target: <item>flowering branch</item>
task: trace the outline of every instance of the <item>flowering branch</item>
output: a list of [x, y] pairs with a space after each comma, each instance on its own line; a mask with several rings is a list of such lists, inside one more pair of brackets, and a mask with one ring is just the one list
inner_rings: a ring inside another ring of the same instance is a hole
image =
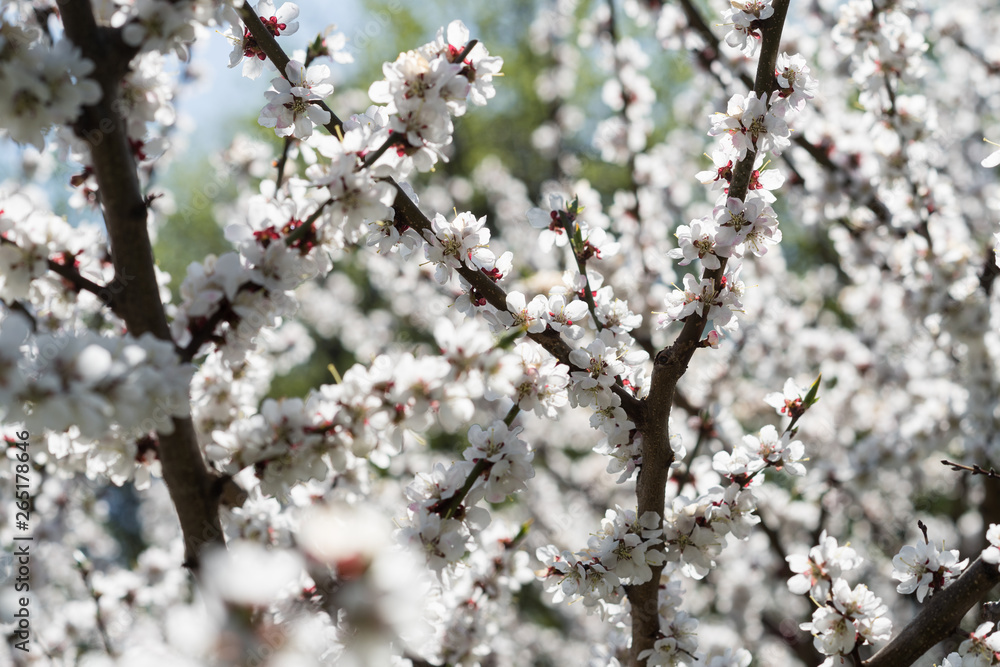
[[[249, 2], [245, 0], [242, 6], [235, 7], [237, 12], [259, 47], [269, 59], [277, 68], [281, 76], [287, 78], [287, 67], [290, 60], [278, 44], [274, 36], [266, 27]], [[316, 105], [330, 114], [331, 118], [330, 122], [326, 124], [327, 129], [336, 137], [344, 124], [323, 101], [316, 101]]]
[[[111, 247], [116, 279], [122, 286], [116, 302], [131, 334], [137, 337], [149, 331], [162, 340], [171, 340], [165, 313], [160, 297], [147, 225], [147, 206], [141, 192], [132, 151], [123, 118], [118, 113], [120, 80], [136, 51], [124, 49], [119, 30], [112, 31], [98, 27], [89, 0], [68, 0], [60, 5], [67, 37], [96, 65], [95, 72], [102, 90], [102, 97], [97, 103], [84, 108], [74, 128], [79, 136], [90, 139], [91, 155]], [[191, 418], [174, 417], [172, 431], [158, 433], [161, 445], [159, 452], [164, 477], [184, 533], [186, 564], [195, 571], [198, 567], [200, 552], [205, 545], [223, 543], [214, 475], [209, 470], [202, 456]]]
[[984, 598], [990, 590], [1000, 583], [1000, 573], [996, 565], [978, 558], [963, 574], [950, 585], [937, 592], [928, 600], [919, 614], [891, 641], [871, 658], [861, 664], [865, 667], [908, 667], [934, 646], [951, 635], [969, 609]]
[[586, 269], [586, 244], [582, 237], [580, 226], [576, 222], [576, 217], [579, 211], [578, 206], [578, 200], [574, 199], [569, 205], [566, 212], [558, 211], [558, 218], [569, 239], [570, 244], [578, 270], [584, 281], [583, 288], [584, 299], [587, 304], [597, 331], [601, 331], [603, 327], [597, 315], [596, 306]]
[[[506, 292], [490, 278], [480, 271], [475, 271], [464, 266], [457, 268], [458, 273], [480, 293], [492, 305], [502, 312], [507, 312]], [[431, 223], [394, 180], [389, 180], [398, 191], [393, 206], [398, 220], [422, 233], [432, 229]], [[550, 329], [539, 333], [528, 332], [527, 336], [541, 345], [560, 362], [575, 371], [582, 370], [569, 360], [570, 349], [557, 332]], [[619, 381], [610, 388], [621, 398], [622, 406], [632, 421], [638, 424], [642, 419], [644, 414], [641, 402], [632, 395]]]
[[[249, 4], [245, 3], [238, 11], [263, 51], [284, 75], [289, 59], [270, 33], [263, 25]], [[432, 223], [392, 178], [385, 178], [397, 191], [393, 206], [397, 226], [404, 225], [411, 227], [421, 233], [432, 230]], [[506, 293], [492, 279], [481, 272], [461, 266], [456, 271], [492, 305], [502, 312], [507, 312]], [[581, 370], [569, 360], [570, 348], [555, 331], [548, 330], [540, 333], [528, 332], [528, 336], [541, 345], [561, 363], [576, 371]], [[612, 390], [621, 398], [622, 408], [636, 424], [643, 417], [639, 402], [624, 386], [619, 378]], [[330, 134], [339, 138], [343, 137], [343, 124], [331, 110], [332, 120], [323, 126]], [[459, 54], [467, 54], [476, 46], [477, 40], [470, 40]], [[383, 152], [390, 146], [388, 142], [375, 152]], [[325, 110], [330, 109], [320, 101], [319, 106]], [[366, 167], [371, 163], [367, 160], [362, 168]]]
[[63, 264], [48, 258], [47, 265], [49, 269], [71, 284], [76, 291], [87, 291], [98, 297], [119, 317], [124, 316], [115, 296], [109, 289], [90, 280], [81, 274], [70, 265]]
[[[721, 62], [719, 55], [719, 39], [705, 20], [699, 8], [690, 0], [681, 0], [681, 6], [689, 24], [707, 44], [708, 48], [698, 53], [699, 62], [708, 72], [712, 73], [711, 62]], [[830, 156], [827, 147], [810, 142], [804, 135], [797, 134], [790, 140], [808, 153], [823, 170], [830, 174], [839, 174], [846, 178], [853, 180], [853, 175], [842, 166], [833, 161]], [[882, 224], [891, 229], [892, 215], [888, 208], [869, 185], [866, 189], [862, 204], [869, 209]], [[754, 85], [750, 75], [741, 67], [737, 67], [735, 63], [727, 63], [736, 76], [748, 86]], [[787, 155], [783, 155], [785, 162], [795, 171]], [[725, 87], [724, 81], [719, 83]], [[858, 184], [851, 184], [856, 188]]]
[[[677, 384], [686, 371], [693, 354], [699, 346], [709, 313], [707, 305], [701, 312], [687, 317], [682, 330], [671, 346], [660, 351], [655, 357], [649, 396], [643, 403], [645, 419], [637, 421], [642, 437], [642, 467], [636, 483], [638, 506], [637, 513], [655, 512], [662, 528], [662, 515], [665, 505], [665, 486], [674, 455], [670, 445], [668, 421]], [[632, 631], [631, 661], [635, 665], [640, 664], [639, 653], [652, 649], [660, 630], [657, 604], [662, 566], [653, 566], [653, 577], [646, 582], [626, 589], [634, 612]], [[763, 25], [761, 52], [754, 92], [767, 98], [776, 86], [775, 69], [783, 26], [788, 6], [788, 0], [777, 0], [773, 3], [774, 13]], [[748, 190], [757, 152], [751, 147], [735, 167], [728, 197], [744, 200]], [[719, 269], [705, 269], [703, 279], [713, 281], [716, 293], [720, 290], [727, 259], [722, 256]]]
[[[119, 300], [115, 298], [114, 294], [107, 286], [103, 286], [85, 277], [71, 264], [60, 263], [50, 258], [46, 260], [47, 269], [58, 275], [71, 285], [75, 292], [87, 291], [95, 295], [118, 316], [124, 319]], [[13, 241], [0, 235], [0, 244], [18, 245]]]

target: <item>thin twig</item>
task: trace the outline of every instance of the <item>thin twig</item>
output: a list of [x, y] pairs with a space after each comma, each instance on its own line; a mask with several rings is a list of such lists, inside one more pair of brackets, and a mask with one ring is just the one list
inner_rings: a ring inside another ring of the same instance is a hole
[[994, 468], [990, 467], [989, 471], [976, 464], [969, 466], [945, 460], [940, 460], [942, 464], [950, 466], [953, 471], [960, 472], [970, 472], [974, 475], [984, 475], [993, 478], [1000, 479], [1000, 473], [996, 472]]

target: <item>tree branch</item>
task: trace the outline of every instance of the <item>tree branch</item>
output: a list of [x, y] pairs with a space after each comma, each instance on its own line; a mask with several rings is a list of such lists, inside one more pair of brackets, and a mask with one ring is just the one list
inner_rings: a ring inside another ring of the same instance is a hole
[[[686, 371], [707, 323], [709, 310], [706, 306], [700, 315], [687, 317], [682, 330], [671, 346], [660, 351], [655, 357], [649, 395], [644, 402], [645, 413], [640, 430], [642, 437], [642, 464], [636, 484], [637, 516], [649, 511], [655, 512], [660, 519], [660, 528], [665, 505], [665, 485], [674, 456], [669, 440], [669, 417], [677, 384]], [[631, 664], [640, 667], [639, 652], [652, 648], [660, 631], [658, 602], [661, 567], [652, 567], [653, 577], [644, 584], [628, 587], [627, 592], [632, 608], [632, 633]], [[761, 50], [754, 90], [755, 94], [768, 96], [777, 85], [774, 71], [789, 0], [774, 0], [774, 14], [763, 24]], [[748, 191], [756, 153], [749, 149], [744, 159], [735, 166], [728, 196], [744, 200]], [[721, 257], [719, 269], [704, 271], [703, 279], [711, 279], [719, 291], [727, 259]]]
[[110, 286], [102, 286], [88, 279], [72, 266], [47, 259], [47, 265], [49, 270], [57, 274], [72, 286], [77, 292], [87, 291], [97, 296], [113, 313], [123, 318], [123, 312]]
[[986, 597], [990, 590], [1000, 583], [1000, 572], [996, 564], [990, 564], [978, 558], [962, 575], [949, 586], [934, 594], [924, 605], [921, 612], [888, 644], [871, 658], [863, 663], [864, 667], [908, 667], [934, 646], [949, 637], [972, 606]]
[[[480, 271], [469, 269], [463, 265], [456, 271], [493, 306], [503, 312], [508, 312], [506, 292], [490, 278]], [[393, 206], [397, 220], [421, 232], [432, 229], [430, 221], [426, 217], [395, 181], [390, 179], [397, 192]], [[528, 333], [527, 336], [543, 347], [560, 362], [574, 371], [582, 370], [569, 360], [570, 348], [555, 331], [549, 329], [540, 333]], [[638, 425], [644, 416], [642, 405], [623, 385], [617, 383], [611, 387], [621, 400], [622, 408], [633, 422]]]
[[[127, 137], [125, 119], [117, 112], [122, 106], [119, 96], [120, 82], [137, 50], [124, 44], [119, 31], [97, 26], [89, 0], [67, 0], [60, 4], [66, 35], [95, 65], [94, 75], [102, 89], [102, 98], [98, 103], [84, 108], [74, 127], [76, 134], [88, 142], [111, 247], [116, 283], [121, 286], [116, 298], [116, 306], [134, 337], [148, 332], [163, 340], [171, 340], [154, 270], [154, 263], [147, 225], [147, 206], [141, 191], [132, 150]], [[196, 571], [199, 553], [206, 544], [224, 544], [219, 516], [217, 495], [213, 492], [215, 476], [210, 472], [202, 456], [191, 418], [173, 418], [173, 429], [158, 433], [163, 474], [184, 533], [186, 564]]]
[[[283, 75], [289, 59], [272, 35], [264, 26], [248, 2], [237, 9], [238, 13], [266, 55], [279, 69]], [[420, 232], [432, 229], [431, 222], [393, 179], [387, 179], [397, 191], [393, 206], [397, 221], [401, 221]], [[503, 312], [507, 312], [506, 293], [494, 281], [482, 273], [463, 266], [457, 272], [478, 291], [492, 305]], [[569, 361], [570, 349], [555, 332], [548, 330], [538, 334], [529, 333], [528, 337], [541, 345], [561, 363], [569, 366], [571, 370], [581, 370]], [[621, 398], [622, 407], [631, 420], [638, 425], [644, 415], [640, 401], [619, 383], [611, 388]], [[331, 135], [341, 137], [343, 122], [321, 101], [318, 105], [331, 113], [332, 120], [324, 126]], [[474, 39], [463, 49], [463, 53], [476, 45]]]
[[[261, 49], [267, 57], [276, 67], [280, 75], [287, 79], [286, 69], [290, 60], [278, 44], [274, 36], [265, 26], [249, 2], [245, 0], [243, 5], [235, 8], [240, 17]], [[343, 123], [324, 102], [320, 101], [316, 105], [331, 114], [331, 120], [325, 127], [335, 136], [339, 136]]]
[[[792, 137], [792, 141], [808, 153], [828, 174], [837, 175], [849, 181], [848, 185], [858, 192], [864, 206], [870, 210], [882, 224], [891, 229], [892, 215], [887, 206], [878, 197], [870, 183], [860, 183], [852, 173], [831, 159], [825, 147], [811, 142], [799, 133]], [[691, 28], [706, 42], [708, 53], [703, 50], [697, 54], [700, 64], [718, 79], [717, 75], [712, 71], [710, 66], [712, 61], [723, 62], [720, 56], [720, 41], [706, 21], [697, 6], [690, 0], [681, 0], [680, 4]], [[754, 82], [744, 68], [737, 66], [734, 62], [724, 63], [732, 70], [733, 74], [750, 87], [754, 86]], [[786, 152], [782, 157], [785, 162], [793, 172], [798, 173]]]

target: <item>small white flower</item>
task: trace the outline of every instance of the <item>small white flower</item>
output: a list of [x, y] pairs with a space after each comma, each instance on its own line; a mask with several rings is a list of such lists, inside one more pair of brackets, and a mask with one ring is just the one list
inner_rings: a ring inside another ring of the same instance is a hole
[[814, 98], [818, 85], [817, 80], [811, 76], [810, 69], [803, 56], [799, 54], [789, 55], [781, 52], [778, 57], [776, 67], [776, 75], [779, 88], [777, 97], [792, 110], [799, 111], [805, 106], [806, 101]]
[[989, 546], [983, 550], [981, 556], [983, 560], [989, 563], [996, 564], [1000, 563], [1000, 524], [990, 524], [986, 536]]
[[690, 225], [679, 225], [676, 235], [678, 242], [678, 247], [668, 252], [668, 257], [682, 260], [677, 263], [681, 266], [685, 266], [695, 259], [700, 259], [703, 267], [710, 270], [719, 269], [721, 265], [719, 256], [728, 257], [731, 253], [731, 246], [725, 245], [720, 246], [716, 244], [717, 227], [714, 221], [708, 218], [703, 218], [690, 221]]
[[564, 334], [571, 340], [577, 340], [582, 337], [584, 332], [581, 324], [589, 315], [588, 305], [583, 301], [578, 299], [567, 301], [565, 294], [552, 294], [548, 299], [548, 309], [541, 314], [552, 329]]
[[526, 489], [525, 481], [535, 476], [531, 463], [533, 456], [526, 443], [517, 437], [521, 429], [517, 427], [510, 430], [503, 421], [498, 420], [485, 430], [478, 424], [472, 426], [468, 433], [469, 447], [462, 453], [465, 459], [473, 463], [486, 462], [486, 467], [482, 475], [486, 501], [493, 503], [501, 502], [514, 493]]
[[901, 582], [897, 587], [897, 593], [908, 594], [916, 591], [918, 602], [922, 602], [925, 597], [947, 586], [951, 581], [959, 576], [967, 563], [967, 559], [959, 562], [957, 550], [943, 551], [925, 541], [919, 541], [914, 545], [905, 545], [893, 559], [893, 578]]
[[449, 221], [438, 213], [432, 221], [432, 229], [424, 232], [428, 244], [425, 248], [426, 258], [437, 265], [435, 277], [442, 284], [447, 281], [450, 271], [464, 265], [471, 270], [492, 269], [496, 258], [489, 249], [490, 231], [485, 225], [486, 220], [485, 215], [477, 220], [470, 212], [462, 212]]
[[300, 62], [291, 60], [286, 68], [287, 78], [279, 77], [274, 78], [271, 83], [272, 89], [264, 93], [269, 102], [262, 110], [257, 122], [264, 127], [274, 127], [277, 135], [283, 137], [294, 136], [298, 138], [305, 138], [311, 135], [315, 126], [324, 125], [331, 121], [331, 113], [316, 104], [333, 91], [329, 68], [325, 65], [314, 65], [305, 70]]

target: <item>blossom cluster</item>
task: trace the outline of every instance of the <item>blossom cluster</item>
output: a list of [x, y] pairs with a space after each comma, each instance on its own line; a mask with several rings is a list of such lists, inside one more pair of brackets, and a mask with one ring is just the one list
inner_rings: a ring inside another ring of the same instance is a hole
[[400, 54], [396, 61], [383, 66], [384, 81], [372, 83], [368, 93], [375, 103], [385, 105], [391, 119], [388, 129], [399, 152], [407, 154], [421, 153], [424, 157], [417, 167], [426, 170], [440, 157], [443, 147], [450, 143], [453, 130], [451, 117], [465, 114], [467, 102], [482, 106], [495, 95], [492, 79], [500, 70], [504, 60], [490, 54], [480, 43], [471, 43], [469, 29], [460, 20], [439, 31], [435, 40], [415, 50]]
[[587, 548], [574, 553], [549, 545], [538, 549], [537, 557], [547, 569], [538, 575], [546, 582], [547, 590], [553, 594], [553, 602], [582, 600], [587, 608], [606, 614], [610, 610], [609, 605], [619, 604], [624, 597], [624, 585], [635, 585], [649, 581], [652, 576], [651, 566], [662, 566], [666, 559], [662, 550], [653, 548], [663, 543], [659, 517], [650, 511], [637, 518], [635, 511], [617, 507], [606, 512], [601, 530], [590, 538]]
[[927, 541], [926, 534], [924, 541], [911, 545], [905, 545], [893, 559], [894, 570], [891, 576], [900, 581], [897, 587], [897, 592], [903, 594], [916, 593], [918, 602], [923, 602], [924, 598], [948, 586], [962, 571], [968, 563], [968, 558], [959, 562], [958, 551], [941, 549]]
[[30, 432], [55, 434], [49, 445], [52, 455], [66, 466], [92, 476], [103, 475], [120, 484], [134, 476], [139, 487], [148, 485], [157, 447], [153, 432], [170, 435], [174, 430], [173, 418], [189, 415], [188, 386], [195, 368], [179, 362], [174, 346], [147, 333], [140, 336], [102, 336], [92, 331], [32, 333], [30, 320], [18, 313], [8, 313], [0, 323], [0, 400], [5, 407], [3, 419], [23, 423]]
[[408, 507], [407, 525], [401, 530], [401, 540], [426, 555], [429, 567], [438, 571], [455, 564], [465, 555], [467, 543], [490, 523], [490, 515], [487, 509], [476, 504], [481, 498], [490, 503], [502, 502], [509, 496], [525, 489], [525, 482], [535, 475], [531, 462], [533, 455], [527, 444], [518, 437], [520, 427], [510, 428], [504, 421], [498, 420], [485, 429], [477, 424], [469, 428], [468, 437], [470, 445], [464, 452], [465, 460], [456, 462], [449, 467], [438, 464], [430, 474], [420, 473], [414, 483], [407, 487]]
[[780, 436], [774, 426], [766, 425], [760, 431], [758, 436], [746, 435], [738, 446], [733, 452], [721, 451], [714, 455], [713, 466], [717, 472], [735, 481], [744, 482], [767, 467], [773, 467], [778, 470], [785, 470], [792, 475], [800, 476], [806, 473], [805, 467], [801, 462], [804, 456], [804, 446], [801, 442], [792, 440], [793, 434], [786, 430]]
[[[735, 331], [740, 324], [736, 314], [743, 311], [743, 284], [738, 278], [741, 267], [739, 261], [748, 251], [758, 257], [766, 254], [768, 246], [779, 243], [782, 237], [775, 212], [769, 204], [775, 200], [770, 190], [781, 185], [784, 178], [773, 170], [764, 169], [765, 154], [779, 155], [790, 146], [790, 130], [786, 122], [803, 109], [807, 100], [815, 96], [816, 83], [803, 56], [781, 53], [776, 64], [777, 89], [769, 95], [752, 93], [731, 96], [726, 112], [712, 114], [709, 135], [722, 137], [713, 155], [714, 169], [698, 173], [699, 180], [722, 191], [710, 216], [706, 216], [679, 227], [676, 232], [677, 246], [668, 253], [681, 267], [698, 258], [705, 272], [725, 269], [721, 277], [697, 279], [693, 274], [685, 274], [683, 289], [678, 288], [666, 298], [666, 307], [657, 320], [661, 328], [694, 315], [711, 320], [717, 330]], [[728, 10], [735, 26], [729, 36], [738, 35], [745, 45], [761, 37], [754, 31], [774, 12], [769, 3], [755, 0]], [[753, 167], [746, 195], [742, 199], [728, 195], [737, 165], [751, 159]]]
[[991, 622], [986, 622], [979, 625], [975, 631], [968, 633], [968, 638], [961, 642], [957, 651], [950, 653], [942, 662], [940, 667], [988, 667], [1000, 663], [1000, 633], [994, 631], [995, 624]]
[[863, 584], [857, 584], [853, 589], [841, 575], [859, 566], [863, 561], [851, 547], [838, 544], [836, 539], [824, 531], [817, 546], [813, 547], [806, 556], [796, 554], [787, 557], [790, 569], [797, 574], [788, 581], [789, 591], [798, 594], [809, 594], [819, 606], [813, 613], [811, 621], [799, 626], [812, 633], [816, 650], [828, 657], [823, 665], [834, 665], [835, 656], [849, 656], [858, 643], [867, 644], [890, 638], [892, 621], [886, 617], [887, 607]]
[[[601, 286], [601, 274], [588, 272], [587, 277], [571, 270], [564, 274], [564, 285], [552, 289], [548, 295], [538, 294], [529, 300], [524, 293], [514, 290], [505, 293], [506, 311], [495, 307], [461, 275], [459, 282], [464, 293], [455, 303], [459, 311], [470, 316], [480, 313], [495, 333], [502, 336], [554, 332], [571, 348], [567, 357], [571, 367], [538, 356], [537, 347], [519, 342], [524, 371], [520, 378], [510, 377], [505, 394], [513, 397], [520, 408], [554, 418], [555, 408], [567, 404], [594, 409], [590, 424], [606, 434], [594, 449], [610, 455], [609, 472], [622, 472], [619, 483], [629, 479], [641, 464], [636, 427], [622, 408], [622, 388], [634, 396], [641, 396], [645, 385], [647, 353], [639, 348], [629, 332], [641, 323], [641, 317], [631, 311], [628, 304], [616, 298], [612, 286]], [[425, 232], [425, 258], [435, 266], [435, 279], [446, 284], [459, 269], [479, 272], [500, 284], [510, 271], [510, 252], [498, 256], [489, 248], [490, 234], [484, 218], [477, 219], [468, 213], [459, 213], [450, 221], [438, 214]], [[553, 230], [572, 238], [572, 249], [588, 259], [607, 259], [617, 249], [600, 228], [591, 228], [577, 217], [577, 206], [560, 196], [551, 197], [552, 210], [533, 209], [528, 215], [530, 220], [544, 216]], [[492, 400], [504, 396], [499, 390], [502, 371], [486, 396]], [[592, 311], [586, 299], [588, 294], [594, 305]]]
[[[294, 485], [304, 480], [354, 475], [361, 458], [388, 466], [391, 456], [435, 422], [452, 433], [473, 415], [473, 405], [465, 390], [454, 381], [453, 366], [441, 357], [416, 357], [407, 353], [375, 358], [369, 367], [356, 365], [346, 371], [338, 384], [322, 386], [304, 399], [265, 400], [259, 411], [228, 423], [225, 429], [216, 429], [206, 450], [208, 459], [230, 475], [249, 469], [267, 494], [285, 497]], [[502, 490], [517, 491], [519, 481], [530, 477], [529, 452], [516, 449], [523, 444], [514, 437], [507, 449], [494, 450], [493, 440], [481, 441], [490, 474], [483, 492], [493, 499]], [[470, 431], [470, 440], [483, 440]]]
[[94, 62], [82, 56], [81, 50], [66, 38], [51, 43], [37, 39], [20, 26], [2, 21], [0, 25], [0, 45], [3, 45], [0, 60], [0, 86], [5, 92], [0, 102], [0, 126], [11, 139], [20, 143], [29, 143], [40, 149], [44, 146], [44, 135], [52, 126], [75, 121], [83, 106], [96, 103], [103, 96], [99, 84], [90, 76], [94, 69]]

